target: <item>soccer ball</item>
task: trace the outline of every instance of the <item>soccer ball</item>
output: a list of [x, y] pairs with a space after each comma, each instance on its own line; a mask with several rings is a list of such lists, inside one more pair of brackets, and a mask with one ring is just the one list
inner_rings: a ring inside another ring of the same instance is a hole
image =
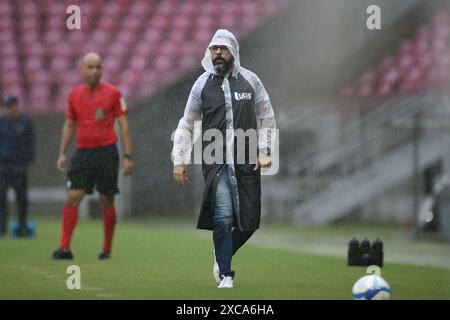
[[389, 285], [384, 279], [377, 275], [366, 275], [357, 280], [354, 285], [352, 289], [353, 299], [358, 300], [391, 300], [391, 290]]

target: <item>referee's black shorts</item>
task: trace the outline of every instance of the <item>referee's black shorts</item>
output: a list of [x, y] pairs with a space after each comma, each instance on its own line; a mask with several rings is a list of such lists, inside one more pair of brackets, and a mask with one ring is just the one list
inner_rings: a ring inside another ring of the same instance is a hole
[[94, 186], [100, 194], [111, 196], [119, 193], [118, 184], [119, 158], [118, 150], [116, 144], [93, 148], [85, 148], [77, 149], [70, 163], [70, 167], [68, 173], [68, 189], [81, 189], [86, 190], [87, 194], [92, 194]]

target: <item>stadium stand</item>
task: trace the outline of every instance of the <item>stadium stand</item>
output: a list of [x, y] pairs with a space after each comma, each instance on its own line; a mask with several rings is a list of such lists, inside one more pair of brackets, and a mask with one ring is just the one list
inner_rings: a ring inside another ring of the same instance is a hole
[[[448, 95], [450, 67], [449, 59], [450, 37], [450, 17], [447, 3], [445, 8], [431, 13], [427, 20], [410, 27], [408, 32], [389, 44], [390, 49], [379, 50], [376, 55], [366, 59], [362, 71], [349, 86], [340, 86], [339, 99], [317, 100], [293, 103], [280, 114], [277, 122], [283, 139], [280, 143], [280, 152], [283, 156], [279, 176], [266, 180], [264, 205], [271, 208], [264, 213], [280, 219], [322, 224], [352, 217], [381, 221], [400, 222], [406, 226], [423, 224], [423, 210], [419, 205], [424, 197], [420, 188], [421, 174], [430, 168], [448, 165], [448, 149], [445, 145], [443, 125], [448, 116]], [[379, 39], [368, 42], [370, 47], [387, 47], [376, 44]], [[351, 57], [356, 61], [357, 57], [368, 56], [367, 50]], [[287, 185], [295, 192], [289, 193], [280, 191]], [[442, 223], [442, 231], [448, 235], [449, 228]], [[441, 172], [432, 178], [437, 181], [442, 178]]]
[[430, 89], [443, 89], [448, 83], [449, 79], [450, 57], [450, 20], [448, 12], [441, 12], [435, 16], [431, 24], [420, 27], [417, 31], [413, 39], [403, 39], [394, 54], [385, 56], [379, 63], [376, 69], [367, 71], [362, 74], [356, 84], [344, 88], [339, 95], [343, 98], [355, 98], [364, 99], [374, 97], [385, 98], [400, 94], [409, 94], [423, 92]]
[[263, 0], [252, 1], [244, 0], [227, 1], [207, 0], [130, 1], [120, 0], [111, 2], [103, 0], [75, 2], [81, 9], [81, 30], [68, 30], [65, 25], [67, 16], [65, 9], [75, 1], [38, 1], [18, 0], [15, 5], [10, 1], [1, 1], [0, 6], [0, 65], [0, 91], [16, 93], [23, 102], [21, 106], [29, 108], [27, 112], [40, 113], [64, 112], [68, 90], [75, 84], [81, 80], [77, 65], [81, 54], [90, 51], [97, 51], [104, 56], [104, 78], [117, 85], [128, 99], [137, 100], [149, 97], [159, 89], [175, 81], [197, 66], [206, 44], [216, 28], [226, 28], [234, 31], [239, 38], [243, 38], [270, 17], [287, 5], [289, 1]]

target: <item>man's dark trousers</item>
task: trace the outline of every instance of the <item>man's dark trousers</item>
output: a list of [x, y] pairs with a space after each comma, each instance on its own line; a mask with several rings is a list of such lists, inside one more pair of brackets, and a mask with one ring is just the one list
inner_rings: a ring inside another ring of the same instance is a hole
[[15, 190], [18, 214], [18, 220], [21, 228], [26, 226], [26, 222], [28, 210], [27, 185], [27, 168], [22, 166], [9, 166], [0, 165], [0, 233], [4, 233], [7, 231], [8, 217], [8, 204], [7, 193], [9, 186]]

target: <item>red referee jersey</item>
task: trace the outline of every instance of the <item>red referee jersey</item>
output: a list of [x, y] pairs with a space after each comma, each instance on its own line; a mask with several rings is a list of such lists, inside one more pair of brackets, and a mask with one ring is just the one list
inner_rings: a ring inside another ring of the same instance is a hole
[[72, 89], [69, 95], [68, 107], [66, 115], [68, 119], [76, 121], [77, 127], [77, 148], [91, 148], [105, 146], [113, 144], [117, 141], [117, 136], [114, 129], [115, 118], [127, 114], [127, 106], [121, 94], [117, 88], [111, 84], [102, 81], [98, 87], [92, 90], [85, 84], [79, 85]]

